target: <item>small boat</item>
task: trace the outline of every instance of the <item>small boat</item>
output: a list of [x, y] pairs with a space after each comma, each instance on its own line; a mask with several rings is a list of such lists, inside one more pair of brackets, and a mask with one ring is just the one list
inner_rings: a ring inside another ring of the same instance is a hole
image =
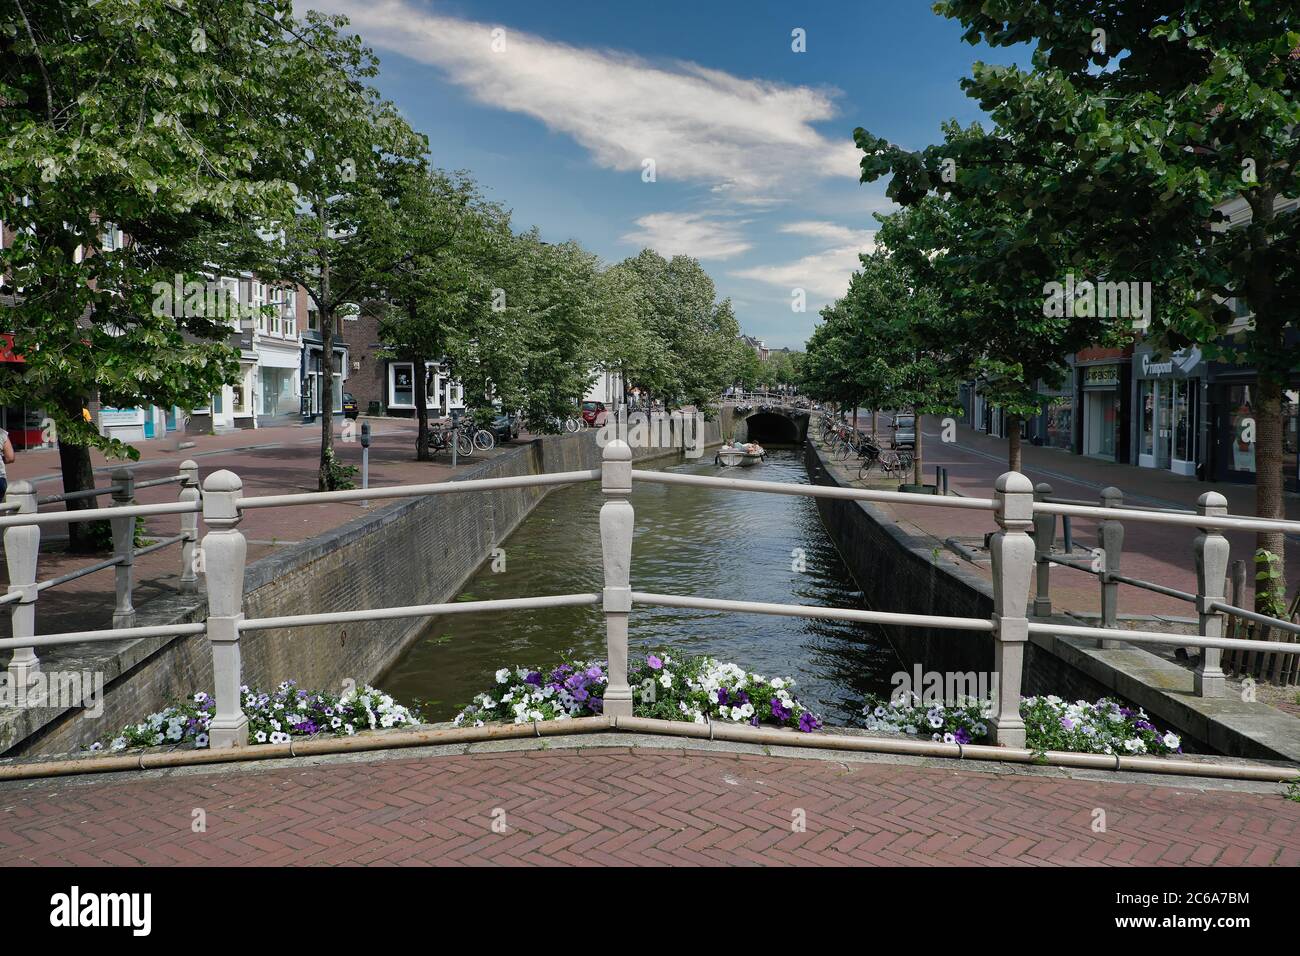
[[722, 446], [715, 455], [715, 464], [724, 467], [734, 466], [751, 467], [762, 461], [765, 454], [764, 449], [756, 443], [735, 443]]

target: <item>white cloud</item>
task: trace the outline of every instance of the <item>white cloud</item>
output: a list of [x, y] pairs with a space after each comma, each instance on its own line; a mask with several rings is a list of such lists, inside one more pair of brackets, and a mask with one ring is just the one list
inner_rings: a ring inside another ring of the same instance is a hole
[[572, 46], [505, 27], [505, 50], [493, 52], [492, 31], [498, 25], [430, 14], [404, 0], [311, 0], [311, 6], [346, 15], [368, 43], [438, 67], [482, 103], [535, 117], [551, 129], [574, 137], [601, 167], [639, 173], [644, 159], [655, 159], [657, 176], [664, 180], [690, 181], [731, 188], [739, 197], [793, 190], [818, 177], [858, 177], [858, 151], [845, 139], [828, 140], [810, 124], [833, 118], [836, 112], [831, 93], [809, 87], [742, 78], [693, 63], [654, 64], [626, 53]]
[[845, 293], [852, 273], [860, 268], [859, 254], [871, 252], [875, 246], [875, 232], [871, 230], [854, 230], [836, 223], [824, 221], [799, 221], [781, 227], [782, 232], [814, 238], [833, 243], [831, 247], [789, 262], [757, 266], [730, 272], [732, 276], [761, 282], [788, 290], [802, 288], [812, 296], [831, 302]]
[[744, 237], [740, 228], [746, 222], [714, 219], [698, 213], [652, 213], [635, 220], [639, 229], [621, 237], [624, 242], [652, 248], [667, 257], [682, 254], [702, 259], [728, 259], [749, 250], [752, 245]]

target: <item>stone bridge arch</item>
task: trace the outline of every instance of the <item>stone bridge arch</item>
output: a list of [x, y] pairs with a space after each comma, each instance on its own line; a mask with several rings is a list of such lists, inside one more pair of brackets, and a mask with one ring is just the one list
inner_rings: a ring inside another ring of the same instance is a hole
[[808, 410], [772, 405], [755, 407], [743, 414], [738, 410], [733, 410], [735, 426], [735, 436], [738, 440], [753, 441], [766, 445], [794, 445], [803, 443], [807, 437], [809, 414]]

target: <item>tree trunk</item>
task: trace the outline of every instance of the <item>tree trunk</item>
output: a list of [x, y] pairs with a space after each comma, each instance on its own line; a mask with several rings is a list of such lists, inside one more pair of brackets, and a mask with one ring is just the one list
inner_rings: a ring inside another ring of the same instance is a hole
[[852, 431], [856, 436], [858, 424], [858, 405], [855, 400], [852, 419]]
[[[1256, 516], [1268, 518], [1284, 518], [1283, 477], [1282, 393], [1288, 362], [1278, 363], [1274, 357], [1285, 356], [1285, 329], [1276, 304], [1277, 282], [1268, 232], [1276, 213], [1274, 209], [1275, 191], [1262, 189], [1250, 196], [1252, 219], [1247, 227], [1252, 251], [1251, 269], [1247, 282], [1247, 298], [1254, 313], [1258, 377], [1255, 393], [1255, 438]], [[1255, 608], [1262, 613], [1285, 613], [1285, 538], [1282, 532], [1257, 532], [1256, 548], [1276, 555], [1278, 578], [1256, 582]]]
[[912, 411], [914, 422], [914, 449], [913, 472], [913, 483], [919, 488], [924, 486], [924, 466], [922, 454], [923, 450], [922, 442], [921, 413], [914, 407]]
[[[322, 346], [320, 375], [318, 381], [321, 416], [321, 448], [318, 478], [318, 488], [322, 491], [334, 490], [333, 447], [333, 375], [336, 304], [332, 298], [330, 264], [327, 258], [321, 263], [318, 306], [320, 318]], [[322, 240], [328, 236], [324, 206], [318, 205], [318, 218]]]
[[872, 422], [872, 436], [874, 440], [877, 437], [878, 429], [879, 412], [877, 409], [873, 409], [871, 414]]
[[1008, 467], [1011, 472], [1022, 472], [1021, 427], [1021, 415], [1008, 415], [1006, 419], [1008, 431]]
[[[1256, 389], [1256, 436], [1255, 454], [1256, 476], [1256, 515], [1265, 518], [1284, 518], [1283, 469], [1282, 386], [1278, 381], [1261, 373]], [[1263, 613], [1274, 613], [1285, 606], [1285, 537], [1282, 531], [1257, 532], [1256, 547], [1277, 555], [1280, 577], [1274, 581], [1257, 581], [1255, 597], [1256, 609]]]
[[[88, 490], [94, 487], [95, 480], [90, 457], [90, 449], [83, 445], [72, 445], [59, 440], [58, 448], [64, 493]], [[74, 552], [89, 553], [95, 550], [94, 540], [98, 537], [102, 540], [104, 522], [73, 522], [68, 524], [69, 534], [69, 549]], [[74, 418], [81, 418], [84, 405], [82, 398], [60, 399], [59, 404], [65, 415]], [[82, 498], [68, 501], [65, 505], [66, 509], [72, 511], [98, 507], [95, 498]], [[96, 534], [95, 524], [101, 526], [101, 530]]]
[[[429, 445], [430, 440], [429, 421], [427, 402], [427, 396], [431, 379], [434, 373], [434, 367], [430, 366], [425, 369], [421, 379], [421, 390], [417, 392], [416, 407], [416, 413], [418, 425], [417, 434], [417, 461], [430, 461], [431, 457]], [[413, 368], [420, 367], [422, 360], [412, 359]]]

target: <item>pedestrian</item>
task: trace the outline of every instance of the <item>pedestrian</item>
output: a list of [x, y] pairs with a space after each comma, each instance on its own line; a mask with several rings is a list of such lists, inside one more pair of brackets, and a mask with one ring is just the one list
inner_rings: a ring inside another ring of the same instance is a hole
[[7, 490], [7, 475], [6, 466], [15, 462], [16, 456], [7, 431], [0, 427], [0, 498], [3, 498]]

